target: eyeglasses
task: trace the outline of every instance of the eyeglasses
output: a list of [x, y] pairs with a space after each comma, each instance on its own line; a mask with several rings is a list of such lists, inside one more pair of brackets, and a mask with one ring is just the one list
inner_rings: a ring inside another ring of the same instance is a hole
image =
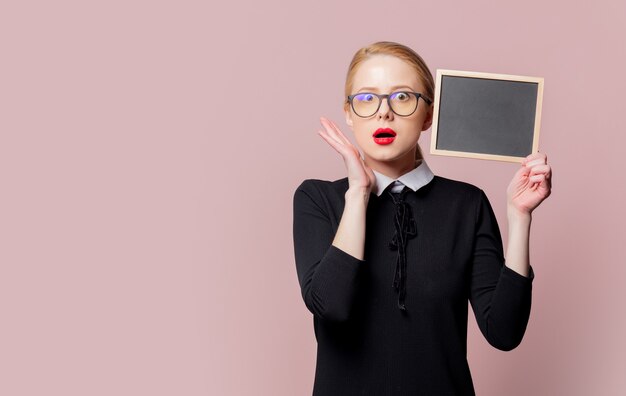
[[414, 113], [418, 106], [418, 101], [420, 97], [430, 105], [432, 101], [420, 93], [404, 91], [399, 91], [388, 94], [378, 94], [366, 92], [349, 95], [347, 99], [356, 115], [365, 118], [374, 115], [379, 109], [383, 98], [386, 98], [390, 109], [396, 114], [400, 116], [408, 116]]

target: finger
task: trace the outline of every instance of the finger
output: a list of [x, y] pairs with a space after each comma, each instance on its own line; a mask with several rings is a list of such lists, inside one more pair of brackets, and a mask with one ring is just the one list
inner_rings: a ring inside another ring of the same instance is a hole
[[536, 159], [529, 161], [528, 160], [525, 164], [526, 167], [533, 167], [537, 165], [541, 165], [546, 164], [546, 161], [544, 157]]
[[529, 181], [535, 183], [539, 183], [545, 180], [546, 179], [544, 174], [537, 174], [539, 175], [534, 175], [529, 178]]
[[546, 164], [541, 164], [543, 165], [535, 165], [530, 168], [530, 173], [531, 175], [540, 174], [548, 174], [550, 170], [550, 166]]
[[538, 153], [531, 153], [524, 158], [523, 162], [524, 164], [527, 163], [532, 160], [536, 159], [537, 158], [536, 154]]
[[[321, 136], [341, 155], [346, 163], [352, 162], [354, 156], [352, 151], [354, 150], [353, 146], [347, 146], [337, 141], [330, 136], [327, 131], [323, 131], [319, 130], [318, 133]], [[359, 154], [356, 154], [357, 159]]]
[[337, 137], [335, 132], [332, 129], [325, 119], [321, 118], [321, 122], [325, 129], [325, 134], [330, 138], [339, 144], [345, 144], [341, 139]]
[[524, 177], [528, 177], [528, 176], [530, 173], [530, 169], [523, 166], [517, 170], [515, 175], [515, 179], [519, 179]]
[[343, 155], [342, 151], [344, 146], [340, 143], [338, 142], [330, 136], [324, 131], [319, 130], [318, 133], [326, 142], [338, 152]]
[[534, 152], [536, 153], [532, 153], [525, 158], [524, 163], [528, 164], [535, 161], [539, 161], [545, 163], [547, 163], [547, 155], [544, 153], [538, 152]]
[[322, 123], [322, 125], [324, 128], [324, 133], [331, 139], [332, 139], [339, 144], [345, 145], [346, 143], [338, 136], [337, 135], [330, 126], [330, 125]]
[[340, 130], [333, 121], [323, 118], [323, 119], [336, 134], [343, 142], [347, 144], [351, 144], [349, 140], [347, 138]]
[[348, 145], [353, 145], [337, 127], [332, 121], [326, 120], [327, 126], [329, 133], [333, 135], [336, 139], [342, 142], [343, 144]]
[[529, 155], [524, 159], [523, 164], [527, 164], [527, 166], [529, 166], [528, 164], [537, 162], [535, 163], [547, 163], [547, 156], [545, 153], [537, 152]]

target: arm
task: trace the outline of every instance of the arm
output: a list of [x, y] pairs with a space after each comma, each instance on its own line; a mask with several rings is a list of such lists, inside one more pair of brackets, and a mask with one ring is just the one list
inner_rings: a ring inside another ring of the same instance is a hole
[[[509, 223], [509, 237], [506, 264], [503, 266], [502, 244], [496, 220], [488, 200], [482, 189], [480, 196], [476, 219], [476, 240], [470, 299], [481, 331], [491, 345], [499, 349], [508, 350], [515, 348], [523, 338], [530, 314], [534, 272], [529, 263], [529, 237], [532, 211], [551, 194], [552, 176], [551, 166], [547, 164], [547, 157], [545, 153], [536, 152], [529, 155], [524, 159], [507, 188], [507, 215]], [[498, 277], [497, 269], [500, 265], [502, 270]]]
[[524, 277], [528, 277], [530, 273], [529, 256], [529, 236], [532, 217], [530, 213], [522, 213], [509, 206], [507, 210], [509, 235], [508, 240], [506, 261], [506, 265]]
[[[535, 274], [528, 262], [528, 229], [524, 230], [530, 223], [512, 221], [509, 225], [512, 232], [507, 260], [504, 258], [501, 235], [494, 212], [484, 191], [480, 190], [475, 215], [475, 238], [473, 260], [471, 275], [470, 300], [479, 328], [486, 339], [495, 348], [506, 351], [512, 350], [520, 344], [525, 332], [530, 314], [532, 291], [532, 282]], [[519, 270], [520, 264], [527, 265], [529, 277], [522, 275], [504, 263], [510, 258], [513, 262], [509, 264]], [[522, 243], [525, 238], [526, 244]]]
[[366, 217], [367, 205], [370, 192], [363, 190], [348, 190], [345, 195], [345, 207], [338, 228], [337, 232], [333, 241], [333, 245], [363, 261], [364, 255]]
[[531, 214], [533, 210], [551, 194], [551, 187], [552, 171], [551, 166], [547, 164], [547, 154], [537, 152], [529, 155], [523, 160], [521, 166], [516, 172], [507, 189], [507, 214], [509, 225], [509, 238], [507, 252], [507, 265], [521, 275], [526, 277], [530, 277], [529, 258], [529, 241], [530, 227], [532, 218]]
[[296, 267], [302, 295], [306, 306], [314, 315], [322, 319], [336, 321], [347, 321], [356, 290], [358, 270], [362, 263], [365, 233], [365, 205], [354, 199], [347, 200], [344, 209], [341, 220], [335, 236], [329, 217], [318, 203], [319, 192], [312, 181], [306, 179], [296, 190], [293, 201], [294, 216], [293, 230]]

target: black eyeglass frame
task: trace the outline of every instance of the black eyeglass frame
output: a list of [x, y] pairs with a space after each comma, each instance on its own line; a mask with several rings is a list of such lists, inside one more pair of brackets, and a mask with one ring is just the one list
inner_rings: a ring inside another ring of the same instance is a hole
[[[379, 94], [368, 92], [359, 92], [348, 96], [347, 101], [350, 105], [354, 113], [358, 116], [362, 118], [367, 118], [371, 117], [376, 114], [379, 110], [383, 99], [386, 99], [389, 107], [392, 111], [395, 114], [402, 117], [407, 117], [411, 115], [416, 111], [419, 106], [419, 99], [422, 98], [428, 105], [432, 104], [432, 100], [426, 97], [421, 93], [409, 91], [398, 91], [388, 94]], [[410, 93], [416, 95], [417, 99], [417, 104], [414, 110], [410, 114], [406, 115], [401, 115], [396, 112], [391, 105], [389, 98], [390, 96], [399, 93]], [[358, 95], [362, 95], [365, 94], [370, 94], [379, 97], [379, 103], [377, 108], [371, 115], [367, 116], [362, 116], [358, 114], [354, 108], [353, 102], [353, 98]]]

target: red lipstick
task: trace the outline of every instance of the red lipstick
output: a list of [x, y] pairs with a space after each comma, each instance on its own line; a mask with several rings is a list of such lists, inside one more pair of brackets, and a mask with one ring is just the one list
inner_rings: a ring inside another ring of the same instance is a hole
[[386, 145], [392, 143], [395, 139], [396, 133], [390, 128], [378, 128], [373, 134], [374, 141], [378, 144], [382, 145]]

